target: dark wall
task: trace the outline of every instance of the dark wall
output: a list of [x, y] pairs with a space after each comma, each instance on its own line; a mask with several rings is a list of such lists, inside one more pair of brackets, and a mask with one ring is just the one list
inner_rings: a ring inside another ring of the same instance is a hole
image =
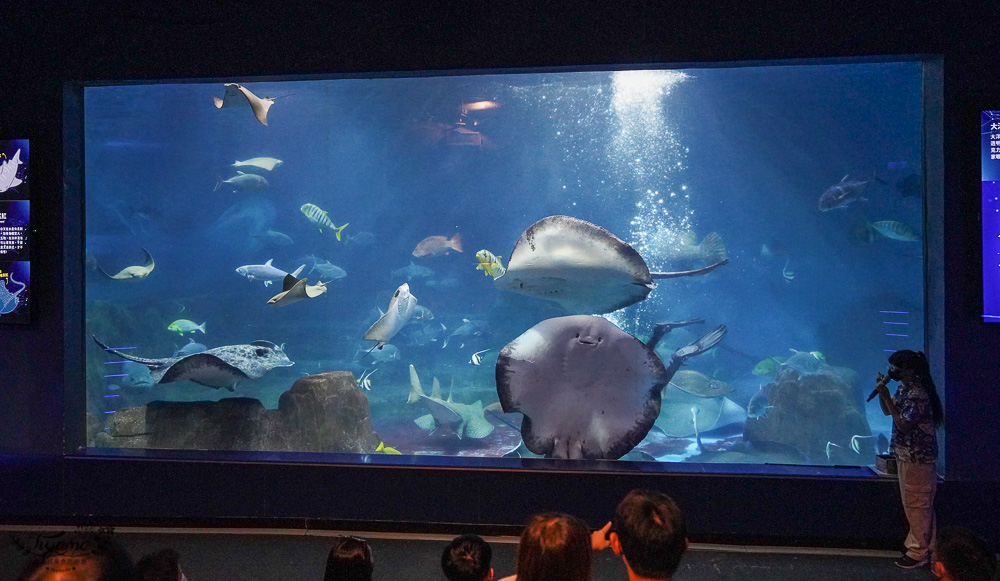
[[[69, 12], [31, 2], [5, 8], [0, 30], [0, 136], [31, 138], [33, 172], [35, 321], [28, 327], [0, 326], [0, 453], [62, 455], [65, 393], [84, 387], [64, 380], [64, 334], [80, 332], [78, 321], [65, 320], [62, 304], [79, 298], [64, 294], [63, 238], [80, 236], [71, 225], [63, 232], [62, 83], [67, 80], [222, 77], [384, 70], [499, 68], [627, 63], [669, 63], [904, 54], [944, 55], [945, 252], [938, 260], [945, 272], [945, 320], [948, 478], [943, 501], [957, 515], [986, 518], [975, 507], [1000, 501], [994, 482], [1000, 480], [998, 397], [995, 393], [1000, 326], [981, 323], [977, 112], [982, 106], [1000, 108], [1000, 35], [989, 26], [1000, 21], [997, 8], [916, 7], [910, 2], [879, 3], [878, 9], [852, 0], [833, 3], [745, 1], [605, 3], [599, 8], [547, 2], [369, 2], [305, 3], [191, 3], [179, 12], [168, 2], [87, 2]], [[13, 510], [9, 495], [0, 510], [20, 514], [177, 515], [303, 517], [305, 508], [281, 502], [277, 488], [304, 472], [302, 491], [357, 487], [357, 478], [391, 497], [398, 478], [414, 486], [399, 498], [455, 508], [454, 523], [519, 522], [555, 491], [580, 484], [554, 475], [466, 475], [456, 479], [389, 469], [359, 477], [356, 469], [171, 466], [161, 474], [168, 482], [195, 481], [211, 489], [214, 470], [244, 503], [231, 503], [197, 488], [190, 495], [153, 497], [131, 485], [144, 472], [125, 460], [95, 470], [92, 463], [9, 458], [17, 469], [5, 470], [2, 482], [23, 491], [26, 504]], [[709, 517], [696, 528], [707, 534], [736, 521], [733, 531], [793, 531], [796, 510], [818, 510], [822, 514], [850, 504], [843, 525], [828, 529], [848, 533], [869, 518], [870, 503], [898, 502], [887, 483], [833, 483], [756, 478], [751, 486], [736, 478], [670, 476], [670, 485]], [[316, 509], [315, 517], [448, 521], [441, 508], [425, 513], [407, 503], [369, 510], [327, 501]], [[635, 483], [656, 483], [648, 478], [595, 476], [588, 487], [614, 495]], [[497, 503], [479, 496], [495, 480], [536, 499], [519, 505], [511, 495], [499, 495]], [[893, 535], [898, 527], [899, 509], [889, 508], [894, 525], [873, 529], [876, 536]], [[748, 491], [773, 505], [745, 511]], [[586, 494], [563, 509], [588, 513]], [[441, 491], [442, 481], [457, 489]]]

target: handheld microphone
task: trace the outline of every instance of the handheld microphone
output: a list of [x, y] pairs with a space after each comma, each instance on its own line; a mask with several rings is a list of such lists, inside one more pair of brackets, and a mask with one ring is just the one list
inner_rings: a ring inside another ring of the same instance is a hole
[[[871, 393], [866, 400], [866, 403], [870, 401], [875, 398], [878, 393], [877, 387]], [[880, 379], [884, 379], [887, 382], [894, 379], [889, 376], [883, 376], [879, 373]], [[891, 371], [890, 374], [891, 376]]]

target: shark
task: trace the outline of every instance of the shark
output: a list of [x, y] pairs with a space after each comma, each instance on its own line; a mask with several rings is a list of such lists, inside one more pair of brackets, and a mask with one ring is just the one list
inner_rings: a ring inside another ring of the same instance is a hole
[[431, 396], [426, 395], [422, 390], [419, 378], [412, 363], [409, 367], [411, 389], [407, 402], [412, 403], [423, 401], [430, 413], [419, 417], [413, 421], [422, 429], [432, 432], [442, 425], [450, 426], [459, 439], [466, 437], [474, 439], [480, 439], [485, 438], [491, 434], [495, 427], [485, 417], [485, 413], [482, 401], [478, 400], [472, 404], [463, 404], [453, 401], [451, 392], [446, 400], [441, 398], [440, 385], [437, 377], [433, 379]]

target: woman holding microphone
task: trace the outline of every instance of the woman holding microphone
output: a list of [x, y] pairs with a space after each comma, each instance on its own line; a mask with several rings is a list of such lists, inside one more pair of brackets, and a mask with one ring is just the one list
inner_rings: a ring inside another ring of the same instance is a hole
[[[942, 423], [943, 412], [926, 356], [923, 352], [906, 350], [893, 352], [889, 359], [888, 375], [878, 373], [875, 387], [883, 413], [892, 417], [892, 435], [890, 443], [890, 453], [896, 460], [901, 498], [909, 529], [903, 555], [894, 562], [899, 567], [908, 569], [925, 566], [934, 559], [936, 527], [933, 503], [936, 490], [937, 475], [935, 465], [937, 454], [936, 427]], [[895, 394], [891, 395], [887, 387], [890, 380], [901, 382]]]

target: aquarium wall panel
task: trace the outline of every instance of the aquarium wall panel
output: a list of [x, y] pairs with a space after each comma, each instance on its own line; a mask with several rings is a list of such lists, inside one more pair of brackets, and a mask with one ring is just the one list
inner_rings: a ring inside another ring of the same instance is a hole
[[870, 465], [887, 446], [891, 423], [866, 396], [892, 350], [924, 348], [924, 216], [922, 66], [921, 61], [820, 64], [781, 64], [660, 70], [566, 71], [101, 85], [84, 87], [86, 395], [87, 447], [96, 453], [135, 449], [309, 453], [308, 459], [335, 462], [406, 462], [438, 466], [483, 460], [494, 466], [520, 466], [529, 458], [623, 460], [645, 470], [680, 463]]

